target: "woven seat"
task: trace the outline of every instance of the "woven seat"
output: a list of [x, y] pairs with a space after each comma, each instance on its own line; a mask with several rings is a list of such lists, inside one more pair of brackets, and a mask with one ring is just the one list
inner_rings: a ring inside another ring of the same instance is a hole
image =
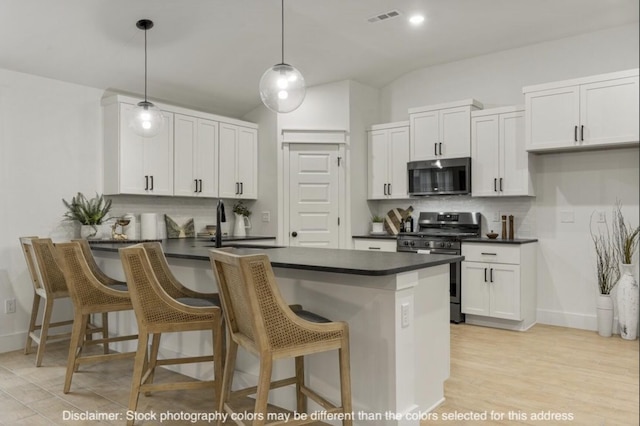
[[[62, 272], [55, 260], [52, 250], [53, 244], [50, 238], [22, 237], [20, 241], [34, 290], [34, 297], [24, 353], [30, 354], [33, 343], [37, 344], [36, 366], [41, 367], [47, 342], [50, 341], [71, 338], [71, 332], [49, 334], [50, 329], [73, 325], [73, 320], [50, 323], [55, 300], [68, 298], [70, 297], [66, 281]], [[100, 332], [104, 336], [107, 332], [106, 323], [103, 316], [103, 326], [99, 328], [90, 323], [89, 333]], [[41, 301], [45, 301], [41, 323], [37, 325], [37, 319]]]
[[[211, 388], [215, 390], [215, 397], [219, 398], [221, 393], [224, 357], [224, 332], [221, 309], [217, 306], [191, 306], [179, 302], [166, 292], [155, 273], [147, 250], [142, 243], [119, 250], [132, 300], [139, 330], [138, 348], [134, 367], [131, 391], [128, 410], [136, 411], [140, 392], [167, 390]], [[159, 349], [161, 333], [167, 332], [196, 331], [194, 330], [211, 331], [213, 336], [213, 355], [165, 359], [157, 359]], [[162, 365], [181, 364], [213, 361], [214, 380], [206, 381], [153, 384], [153, 375], [156, 367]], [[150, 352], [148, 346], [149, 335], [153, 335]], [[146, 363], [147, 355], [149, 359], [148, 366]], [[127, 423], [133, 425], [133, 419]]]
[[[74, 317], [72, 335], [69, 350], [64, 388], [64, 394], [69, 392], [73, 375], [78, 369], [81, 364], [92, 363], [134, 357], [136, 352], [108, 353], [108, 343], [137, 339], [138, 335], [130, 335], [111, 337], [107, 334], [101, 339], [89, 340], [85, 338], [88, 319], [91, 314], [101, 313], [105, 316], [111, 312], [125, 311], [133, 309], [129, 292], [114, 289], [115, 285], [109, 280], [110, 285], [105, 285], [95, 276], [89, 263], [83, 252], [81, 242], [71, 242], [56, 245], [55, 249], [56, 258], [60, 264], [68, 285], [69, 291], [74, 307]], [[81, 355], [86, 346], [103, 344], [105, 348], [105, 353], [101, 355]], [[50, 250], [54, 250], [53, 245]]]
[[[311, 398], [331, 413], [345, 413], [343, 425], [352, 425], [351, 414], [351, 394], [348, 323], [342, 322], [321, 323], [308, 321], [297, 315], [284, 301], [279, 291], [268, 257], [263, 254], [245, 256], [235, 255], [231, 249], [211, 250], [210, 257], [218, 285], [227, 327], [231, 338], [227, 348], [222, 393], [218, 408], [220, 412], [232, 412], [229, 399], [256, 394], [255, 410], [259, 417], [251, 424], [255, 426], [265, 425], [269, 389], [296, 384], [297, 411], [301, 413], [307, 411], [307, 397]], [[306, 386], [304, 380], [304, 355], [338, 349], [340, 370], [341, 406], [336, 406]], [[260, 372], [257, 386], [231, 392], [238, 345], [260, 358]], [[295, 357], [295, 376], [272, 382], [271, 377], [273, 360]], [[311, 423], [317, 420], [296, 420], [295, 425]], [[309, 318], [320, 321], [326, 320], [316, 315]]]

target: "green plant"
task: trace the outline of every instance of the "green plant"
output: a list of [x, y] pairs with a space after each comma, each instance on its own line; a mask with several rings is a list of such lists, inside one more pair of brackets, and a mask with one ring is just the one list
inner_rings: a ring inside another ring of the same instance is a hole
[[599, 231], [595, 232], [593, 226], [593, 214], [592, 212], [590, 223], [590, 231], [596, 254], [596, 264], [599, 293], [608, 296], [617, 282], [619, 277], [619, 271], [617, 263], [617, 253], [614, 244], [614, 239], [612, 234], [606, 221]]
[[244, 205], [242, 201], [239, 201], [234, 204], [233, 209], [233, 213], [248, 217], [251, 215], [251, 211]]
[[631, 264], [633, 258], [638, 248], [640, 230], [640, 226], [633, 228], [629, 223], [625, 222], [624, 216], [622, 212], [622, 204], [617, 200], [613, 213], [613, 233], [614, 247], [618, 255], [620, 261], [624, 264]]
[[111, 209], [112, 200], [105, 200], [103, 195], [96, 194], [95, 198], [88, 199], [79, 191], [76, 196], [72, 198], [69, 203], [65, 199], [61, 200], [67, 209], [64, 215], [64, 219], [72, 221], [77, 221], [84, 225], [100, 225], [105, 217]]
[[385, 220], [383, 218], [377, 215], [374, 215], [371, 220], [374, 223], [381, 223]]

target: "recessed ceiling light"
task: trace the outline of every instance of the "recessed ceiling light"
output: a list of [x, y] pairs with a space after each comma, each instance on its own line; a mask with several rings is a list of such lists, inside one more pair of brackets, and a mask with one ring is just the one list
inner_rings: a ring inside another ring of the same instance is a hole
[[414, 25], [418, 25], [424, 22], [425, 19], [423, 15], [414, 15], [410, 17], [409, 22]]

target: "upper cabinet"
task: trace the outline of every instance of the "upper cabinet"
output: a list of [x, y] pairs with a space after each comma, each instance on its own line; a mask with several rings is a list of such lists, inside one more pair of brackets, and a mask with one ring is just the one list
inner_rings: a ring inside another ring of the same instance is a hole
[[471, 157], [471, 149], [470, 145], [471, 135], [470, 126], [471, 112], [478, 109], [482, 109], [482, 104], [474, 99], [460, 101], [444, 104], [409, 109], [410, 125], [410, 161], [466, 157]]
[[471, 112], [472, 184], [472, 196], [534, 196], [532, 173], [533, 165], [531, 155], [525, 150], [524, 133], [525, 124], [523, 107], [506, 107]]
[[372, 126], [368, 134], [368, 198], [372, 200], [379, 199], [408, 199], [407, 174], [407, 163], [409, 159], [409, 122], [398, 122]]
[[526, 121], [526, 149], [531, 152], [539, 152], [582, 148], [582, 149], [631, 145], [637, 145], [639, 140], [639, 86], [638, 69], [522, 88], [525, 95]]
[[175, 113], [174, 136], [174, 195], [200, 197], [209, 197], [213, 198], [218, 196], [218, 177], [217, 173], [218, 155], [218, 122]]
[[138, 136], [128, 127], [129, 114], [139, 100], [118, 94], [102, 99], [104, 119], [104, 192], [109, 195], [120, 194], [131, 194], [199, 197], [257, 198], [257, 125], [247, 122], [170, 105], [155, 103], [162, 111], [166, 121], [160, 133], [151, 139]]
[[257, 199], [257, 128], [221, 123], [220, 128], [219, 185], [219, 197], [226, 198]]
[[104, 125], [105, 133], [104, 144], [104, 192], [109, 195], [118, 194], [173, 195], [173, 113], [163, 110], [165, 122], [159, 134], [151, 138], [146, 138], [136, 135], [128, 126], [128, 118], [131, 111], [136, 107], [134, 103], [119, 102], [106, 105], [104, 109]]

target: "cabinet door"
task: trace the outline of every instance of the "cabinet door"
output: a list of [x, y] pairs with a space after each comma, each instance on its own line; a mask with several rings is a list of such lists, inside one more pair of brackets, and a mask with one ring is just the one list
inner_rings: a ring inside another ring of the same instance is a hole
[[461, 307], [462, 313], [469, 314], [487, 316], [490, 314], [489, 305], [490, 307], [490, 297], [489, 293], [490, 289], [488, 280], [490, 264], [485, 263], [469, 262], [462, 261], [462, 274], [461, 293]]
[[145, 162], [144, 158], [145, 144], [145, 138], [137, 135], [129, 128], [128, 123], [131, 112], [136, 106], [129, 104], [121, 103], [119, 107], [119, 165], [120, 163], [118, 193], [125, 194], [146, 194], [145, 183], [148, 189], [148, 178], [144, 179], [148, 174], [145, 170]]
[[573, 147], [577, 144], [577, 127], [579, 123], [579, 90], [577, 85], [563, 88], [527, 93], [525, 97], [526, 123], [526, 132], [525, 136], [527, 150], [532, 151], [544, 149]]
[[523, 110], [518, 112], [500, 114], [499, 119], [500, 139], [499, 137], [500, 145], [499, 151], [501, 155], [499, 171], [499, 187], [501, 195], [512, 196], [521, 196], [534, 195], [529, 168], [529, 158], [530, 154], [525, 150], [524, 132], [525, 122]]
[[238, 149], [237, 160], [238, 180], [240, 184], [240, 193], [238, 197], [248, 199], [257, 199], [257, 132], [255, 129], [240, 127], [238, 134], [239, 138], [237, 148]]
[[499, 165], [501, 156], [499, 150], [499, 115], [492, 115], [472, 118], [472, 140], [471, 144], [472, 148], [472, 165], [471, 169], [472, 173], [472, 196], [499, 196], [498, 189]]
[[173, 195], [173, 113], [163, 111], [164, 120], [164, 124], [159, 134], [151, 138], [145, 138], [144, 145], [145, 175], [149, 175], [151, 179], [150, 185], [148, 193], [155, 195]]
[[490, 316], [498, 318], [513, 320], [522, 320], [520, 305], [520, 267], [517, 265], [501, 264], [490, 264], [490, 286], [491, 290], [490, 305]]
[[389, 130], [378, 130], [369, 132], [368, 155], [369, 159], [368, 164], [369, 169], [368, 174], [369, 180], [368, 184], [369, 194], [368, 199], [382, 199], [387, 198], [387, 186], [389, 182], [388, 175], [388, 154], [389, 148], [388, 146]]
[[197, 118], [179, 114], [175, 114], [174, 133], [174, 194], [182, 196], [195, 196], [197, 187], [196, 182], [197, 176], [194, 164], [197, 154]]
[[408, 196], [408, 182], [407, 163], [409, 160], [409, 129], [406, 127], [401, 127], [388, 130], [388, 182], [389, 184], [388, 191], [390, 198], [399, 199], [406, 199]]
[[470, 140], [471, 140], [470, 123], [470, 107], [460, 107], [456, 108], [445, 109], [440, 111], [440, 138], [439, 142], [442, 142], [442, 149], [438, 148], [438, 152], [441, 158], [449, 158], [470, 157], [471, 153]]
[[219, 159], [218, 164], [219, 198], [237, 198], [239, 193], [239, 182], [237, 178], [237, 152], [238, 134], [239, 130], [237, 126], [221, 123], [219, 130]]
[[435, 159], [438, 155], [438, 143], [442, 142], [440, 139], [439, 120], [439, 110], [420, 113], [410, 115], [410, 161]]
[[580, 86], [580, 122], [581, 126], [580, 143], [584, 145], [615, 144], [630, 142], [635, 142], [639, 141], [638, 120], [639, 112], [638, 77], [625, 78], [583, 85]]
[[218, 161], [217, 157], [218, 153], [218, 122], [202, 119], [198, 119], [197, 126], [197, 149], [194, 161], [196, 173], [195, 178], [199, 179], [199, 191], [196, 196], [203, 197], [210, 197], [214, 198], [218, 196], [218, 177], [217, 169]]

